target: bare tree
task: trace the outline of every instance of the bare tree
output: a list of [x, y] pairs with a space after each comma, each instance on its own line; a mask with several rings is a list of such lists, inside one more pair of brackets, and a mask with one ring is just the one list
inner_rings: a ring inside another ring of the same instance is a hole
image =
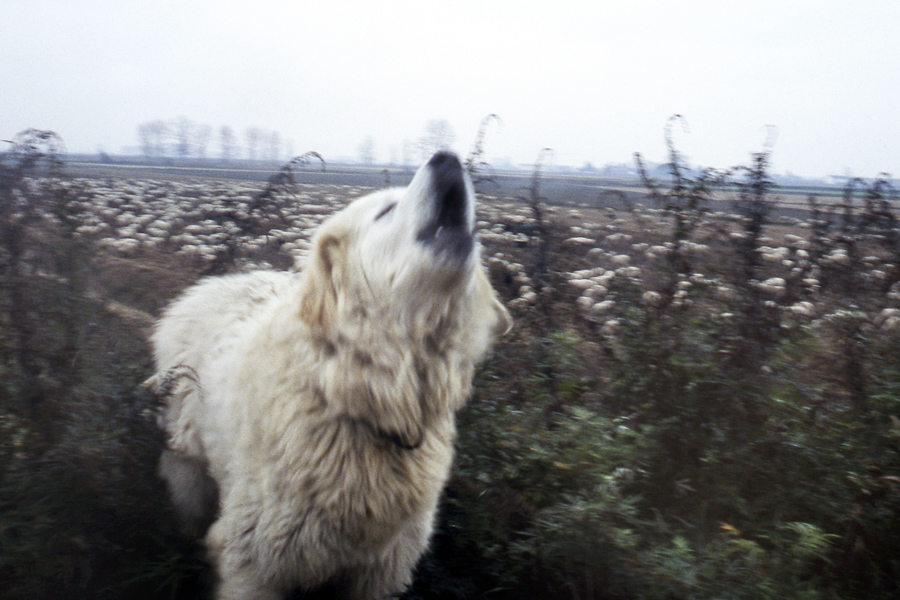
[[197, 156], [202, 158], [206, 156], [208, 145], [211, 137], [212, 129], [209, 125], [203, 124], [196, 124], [194, 128], [193, 134], [194, 148]]
[[374, 139], [371, 135], [367, 135], [361, 143], [358, 149], [360, 162], [367, 165], [370, 165], [374, 163], [374, 150], [375, 144]]
[[166, 144], [169, 134], [170, 129], [169, 124], [162, 120], [155, 120], [140, 124], [138, 127], [138, 135], [144, 155], [149, 158], [162, 156], [166, 154]]
[[419, 141], [419, 150], [423, 161], [426, 160], [436, 152], [443, 150], [448, 150], [455, 140], [455, 133], [452, 127], [448, 121], [441, 119], [433, 119], [426, 122], [425, 131]]
[[415, 144], [408, 140], [404, 140], [402, 148], [402, 166], [407, 168], [414, 162], [415, 158]]
[[276, 131], [271, 131], [265, 133], [266, 147], [266, 158], [274, 163], [279, 160], [281, 145], [281, 141], [280, 134]]
[[152, 156], [154, 152], [154, 148], [149, 123], [143, 123], [138, 126], [138, 136], [140, 145], [144, 156], [148, 158]]
[[219, 130], [219, 135], [221, 150], [221, 158], [226, 161], [231, 160], [236, 157], [236, 137], [231, 127], [227, 126], [222, 126]]
[[186, 117], [182, 116], [175, 121], [172, 128], [176, 154], [183, 159], [193, 154], [194, 150], [194, 135], [195, 125], [191, 120]]
[[251, 127], [246, 130], [245, 135], [247, 146], [247, 156], [249, 160], [256, 160], [262, 136], [262, 132], [259, 128]]

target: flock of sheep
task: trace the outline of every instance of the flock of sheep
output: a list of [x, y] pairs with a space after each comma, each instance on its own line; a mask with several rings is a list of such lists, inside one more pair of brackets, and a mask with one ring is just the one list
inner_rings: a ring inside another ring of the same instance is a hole
[[[326, 217], [372, 188], [344, 185], [299, 185], [262, 199], [260, 183], [224, 180], [185, 180], [72, 179], [66, 184], [78, 189], [78, 223], [76, 235], [106, 251], [128, 257], [163, 251], [180, 254], [202, 265], [237, 253], [237, 261], [263, 267], [273, 253], [300, 265], [308, 253], [311, 234]], [[722, 212], [706, 213], [689, 241], [672, 242], [670, 217], [664, 210], [640, 207], [629, 213], [608, 209], [584, 210], [550, 206], [545, 208], [546, 217], [564, 230], [550, 251], [565, 254], [573, 268], [566, 276], [579, 314], [602, 325], [616, 304], [618, 284], [627, 281], [646, 288], [640, 299], [648, 308], [663, 301], [652, 274], [675, 251], [697, 265], [721, 263], [722, 246], [746, 234], [735, 223], [739, 216]], [[814, 256], [808, 236], [796, 235], [810, 229], [810, 224], [798, 221], [777, 239], [764, 237], [758, 249], [764, 270], [771, 275], [753, 283], [769, 304], [801, 317], [815, 318], [821, 310], [816, 301], [824, 271], [851, 267], [847, 249], [837, 244]], [[535, 230], [531, 207], [522, 201], [481, 196], [478, 208], [478, 227], [490, 270], [502, 273], [512, 290], [511, 307], [524, 309], [538, 301], [539, 292], [526, 265]], [[735, 295], [735, 287], [713, 269], [682, 275], [672, 300], [675, 305], [692, 302], [694, 291], [701, 289], [723, 300]], [[875, 288], [894, 277], [897, 267], [876, 252], [861, 258], [865, 270], [858, 275]], [[900, 285], [888, 286], [884, 307], [873, 319], [883, 328], [900, 327]]]

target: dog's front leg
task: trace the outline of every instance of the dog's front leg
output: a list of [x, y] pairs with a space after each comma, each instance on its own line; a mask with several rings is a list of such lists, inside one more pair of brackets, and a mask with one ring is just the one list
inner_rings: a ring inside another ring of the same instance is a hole
[[252, 545], [240, 543], [240, 536], [235, 535], [233, 516], [223, 510], [223, 515], [210, 527], [205, 540], [209, 559], [217, 576], [215, 600], [281, 600], [283, 594], [271, 582], [267, 582], [260, 567], [258, 557], [252, 555]]
[[386, 600], [401, 596], [412, 583], [416, 566], [428, 547], [431, 534], [435, 510], [428, 510], [414, 518], [403, 527], [391, 544], [390, 548], [370, 564], [354, 571], [348, 597], [352, 600]]

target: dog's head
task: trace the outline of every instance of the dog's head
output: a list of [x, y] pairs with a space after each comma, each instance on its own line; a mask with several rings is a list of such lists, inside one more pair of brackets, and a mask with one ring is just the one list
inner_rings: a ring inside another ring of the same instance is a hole
[[302, 297], [301, 316], [310, 326], [322, 332], [368, 318], [421, 319], [424, 312], [440, 312], [449, 303], [473, 304], [466, 308], [491, 320], [489, 330], [504, 333], [510, 326], [510, 316], [498, 301], [484, 274], [475, 237], [475, 205], [471, 181], [456, 156], [448, 152], [439, 152], [420, 168], [408, 187], [382, 191], [358, 199], [326, 221], [314, 237], [311, 258], [304, 268], [304, 288]]

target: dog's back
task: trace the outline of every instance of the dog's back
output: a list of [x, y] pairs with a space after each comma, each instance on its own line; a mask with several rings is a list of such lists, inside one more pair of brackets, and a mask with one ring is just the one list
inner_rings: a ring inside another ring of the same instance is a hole
[[276, 297], [280, 289], [287, 285], [292, 275], [281, 272], [257, 271], [250, 273], [208, 278], [191, 288], [165, 311], [152, 336], [154, 355], [159, 372], [164, 373], [169, 369], [180, 366], [185, 366], [198, 370], [213, 358], [209, 354], [229, 342], [229, 337], [233, 337], [236, 324], [247, 320], [264, 305]]
[[209, 369], [239, 343], [241, 325], [253, 321], [253, 316], [277, 296], [278, 292], [289, 285], [294, 276], [287, 273], [259, 271], [251, 273], [210, 278], [191, 288], [165, 311], [151, 338], [158, 371], [147, 383], [167, 398], [161, 425], [169, 437], [169, 448], [162, 452], [158, 472], [166, 480], [173, 502], [187, 530], [192, 533], [200, 533], [214, 516], [218, 490], [209, 473], [209, 460], [197, 424], [211, 421], [202, 414], [217, 408], [207, 402], [217, 402], [220, 398], [207, 398], [201, 381], [207, 381], [210, 376]]

